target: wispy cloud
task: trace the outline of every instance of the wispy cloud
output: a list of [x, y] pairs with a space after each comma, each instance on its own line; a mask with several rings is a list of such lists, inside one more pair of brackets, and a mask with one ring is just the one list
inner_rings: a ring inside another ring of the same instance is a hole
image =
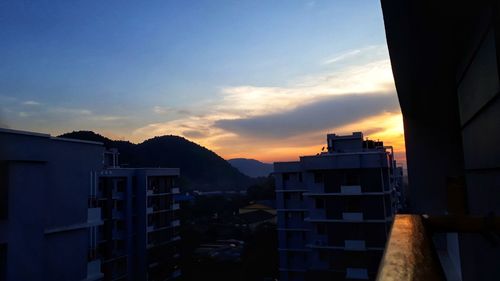
[[357, 55], [362, 51], [358, 49], [355, 49], [339, 55], [330, 59], [325, 60], [323, 63], [324, 64], [332, 64], [346, 59]]
[[40, 103], [32, 100], [27, 100], [29, 101], [25, 101], [21, 104], [25, 105], [30, 106], [36, 106], [40, 105]]
[[166, 107], [164, 107], [156, 105], [156, 106], [153, 107], [153, 112], [156, 114], [167, 114], [170, 110]]

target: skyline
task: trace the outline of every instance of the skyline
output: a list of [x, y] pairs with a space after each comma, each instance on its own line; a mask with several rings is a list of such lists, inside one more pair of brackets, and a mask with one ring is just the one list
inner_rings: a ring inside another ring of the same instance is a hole
[[8, 128], [45, 132], [56, 135], [75, 130], [91, 130], [114, 139], [129, 140], [136, 143], [158, 135], [170, 134], [183, 136], [214, 151], [226, 159], [239, 157], [252, 158], [266, 162], [294, 160], [300, 155], [310, 155], [320, 151], [327, 133], [348, 134], [359, 130], [372, 139], [380, 139], [395, 147], [397, 159], [405, 163], [402, 118], [395, 90], [385, 36], [380, 3], [344, 1], [289, 1], [286, 6], [263, 1], [219, 2], [202, 1], [195, 4], [172, 1], [167, 3], [156, 1], [143, 5], [117, 2], [95, 3], [68, 3], [55, 1], [50, 3], [7, 3], [0, 13], [3, 23], [0, 32], [5, 41], [0, 48], [0, 57], [5, 63], [0, 66], [0, 124]]

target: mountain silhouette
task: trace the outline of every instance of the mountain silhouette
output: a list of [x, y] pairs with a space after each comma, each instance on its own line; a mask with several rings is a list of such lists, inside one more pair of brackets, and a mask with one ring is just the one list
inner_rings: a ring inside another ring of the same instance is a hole
[[236, 168], [232, 166], [225, 160], [212, 151], [206, 148], [179, 136], [169, 135], [161, 136], [146, 140], [142, 143], [136, 144], [126, 141], [115, 141], [98, 134], [91, 131], [76, 131], [63, 134], [58, 137], [102, 142], [106, 148], [117, 148], [119, 152], [119, 162], [122, 167], [151, 167], [180, 168], [181, 176], [181, 181], [180, 185], [185, 189], [216, 190], [238, 189], [242, 190], [253, 184], [254, 180], [243, 174]]
[[264, 163], [254, 159], [237, 158], [227, 160], [231, 165], [247, 176], [255, 178], [260, 177], [268, 177], [271, 172], [272, 174], [273, 168], [273, 164]]

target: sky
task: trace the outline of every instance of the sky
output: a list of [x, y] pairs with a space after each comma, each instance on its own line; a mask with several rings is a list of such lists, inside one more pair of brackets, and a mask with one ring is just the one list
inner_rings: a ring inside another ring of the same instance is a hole
[[60, 1], [56, 0], [19, 1], [1, 0], [0, 8], [0, 127], [48, 133], [55, 135], [75, 130], [92, 130], [113, 139], [129, 140], [136, 143], [158, 135], [179, 135], [207, 147], [227, 159], [238, 157], [252, 158], [266, 162], [297, 160], [298, 156], [316, 154], [326, 144], [326, 133], [349, 134], [354, 131], [363, 131], [366, 138], [383, 140], [387, 145], [393, 145], [401, 163], [405, 160], [402, 118], [395, 89], [385, 37], [380, 1], [371, 0], [281, 1], [276, 0], [192, 1], [167, 1], [163, 0], [137, 1], [113, 0]]

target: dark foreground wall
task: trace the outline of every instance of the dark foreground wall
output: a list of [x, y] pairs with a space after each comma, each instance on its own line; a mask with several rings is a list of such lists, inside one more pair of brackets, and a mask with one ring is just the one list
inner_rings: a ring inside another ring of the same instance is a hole
[[[382, 0], [387, 38], [395, 80], [404, 120], [410, 190], [408, 203], [414, 213], [486, 215], [491, 212], [500, 213], [500, 64], [500, 7], [497, 1], [458, 1]], [[500, 249], [479, 234], [458, 234], [458, 247], [449, 247], [450, 255], [461, 272], [463, 280], [500, 280]]]

